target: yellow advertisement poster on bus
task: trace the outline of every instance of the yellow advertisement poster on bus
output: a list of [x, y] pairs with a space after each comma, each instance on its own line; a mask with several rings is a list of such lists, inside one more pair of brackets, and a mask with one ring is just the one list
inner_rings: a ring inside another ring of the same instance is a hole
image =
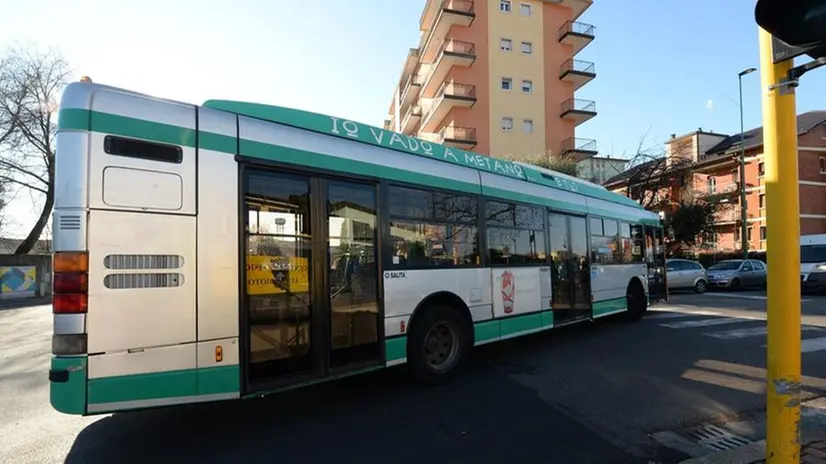
[[309, 281], [308, 277], [309, 265], [307, 258], [299, 257], [293, 257], [258, 255], [247, 255], [247, 262], [246, 276], [247, 284], [247, 295], [263, 295], [280, 294], [288, 292], [295, 293], [305, 293], [309, 291]]

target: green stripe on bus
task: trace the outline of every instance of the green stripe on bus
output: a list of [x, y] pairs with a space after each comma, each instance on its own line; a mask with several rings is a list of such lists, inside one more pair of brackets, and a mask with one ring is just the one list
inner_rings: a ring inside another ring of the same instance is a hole
[[57, 125], [58, 131], [65, 130], [90, 130], [91, 118], [91, 112], [87, 110], [68, 108], [66, 109], [61, 109], [58, 114], [58, 121]]
[[540, 330], [543, 327], [541, 313], [532, 313], [527, 315], [504, 318], [500, 320], [500, 328], [501, 336], [503, 337], [516, 335], [524, 332]]
[[231, 154], [236, 154], [238, 147], [238, 138], [219, 134], [202, 131], [199, 131], [198, 138], [199, 136], [198, 144], [200, 149], [211, 150]]
[[201, 369], [190, 369], [90, 379], [88, 383], [88, 404], [112, 403], [175, 397], [194, 396], [204, 394], [231, 393], [239, 391], [239, 365], [212, 367]]
[[483, 186], [482, 191], [485, 196], [493, 197], [508, 200], [532, 204], [541, 205], [558, 210], [562, 210], [570, 212], [586, 214], [586, 208], [584, 204], [576, 204], [562, 201], [548, 197], [541, 197], [523, 193], [516, 191], [512, 191], [489, 186]]
[[[196, 130], [187, 128], [107, 113], [80, 109], [66, 108], [60, 110], [58, 120], [58, 130], [85, 130], [193, 147], [196, 142]], [[425, 185], [438, 187], [446, 183], [444, 178], [367, 163], [313, 153], [311, 158], [294, 160], [293, 164], [322, 167], [312, 161], [320, 158], [335, 163], [331, 168], [345, 172], [359, 174], [367, 172], [377, 177], [393, 180], [409, 180], [416, 183], [421, 175], [429, 180]], [[585, 205], [566, 202], [546, 197], [540, 197], [488, 187], [483, 188], [498, 196], [517, 201], [541, 204], [552, 208], [582, 213], [586, 212]], [[555, 190], [574, 193], [615, 203], [623, 204], [640, 209], [640, 213], [646, 212], [637, 204], [630, 205], [625, 198], [616, 194], [583, 184], [578, 184], [579, 192], [557, 187], [548, 182], [532, 180], [530, 182]], [[233, 154], [237, 152], [237, 138], [204, 131], [198, 131], [198, 144], [199, 148]], [[448, 181], [452, 185], [448, 189], [472, 193], [479, 193], [479, 185]], [[269, 147], [277, 146], [249, 140], [241, 139], [240, 144], [256, 144]], [[658, 225], [657, 219], [642, 219], [645, 224]], [[621, 218], [637, 221], [641, 219], [622, 213]], [[537, 177], [538, 171], [527, 168], [525, 172], [531, 172], [531, 178]], [[438, 179], [438, 185], [432, 185], [433, 179]], [[608, 212], [609, 217], [615, 217], [616, 213]], [[253, 157], [259, 156], [252, 153], [246, 153]], [[264, 155], [263, 159], [273, 159]], [[605, 209], [598, 214], [606, 214]], [[394, 149], [378, 144], [384, 148]], [[357, 165], [350, 169], [349, 165]], [[377, 169], [385, 172], [380, 174]]]
[[593, 303], [593, 308], [592, 312], [594, 317], [619, 312], [626, 309], [627, 305], [626, 297], [619, 298], [611, 299]]
[[86, 413], [87, 358], [85, 357], [52, 357], [51, 362], [51, 369], [58, 371], [66, 371], [69, 379], [65, 382], [50, 382], [50, 402], [53, 408], [66, 414], [80, 415]]
[[492, 340], [497, 340], [500, 336], [500, 320], [492, 320], [490, 321], [479, 322], [474, 324], [475, 334], [475, 343], [480, 343]]
[[474, 194], [479, 194], [481, 188], [476, 184], [468, 183], [411, 171], [407, 171], [395, 168], [296, 149], [242, 139], [240, 143], [240, 155], [286, 163], [344, 172], [357, 175], [367, 176], [425, 185], [436, 188], [442, 188]]
[[404, 359], [406, 356], [406, 350], [407, 336], [396, 336], [385, 340], [385, 357], [387, 362], [390, 362]]

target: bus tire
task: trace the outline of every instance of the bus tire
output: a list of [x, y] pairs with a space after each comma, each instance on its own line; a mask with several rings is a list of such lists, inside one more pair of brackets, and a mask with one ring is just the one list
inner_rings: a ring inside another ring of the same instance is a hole
[[627, 322], [634, 322], [639, 320], [646, 314], [648, 304], [643, 286], [638, 280], [634, 279], [629, 283], [626, 294], [627, 311], [623, 315], [623, 320]]
[[472, 339], [473, 333], [471, 324], [458, 308], [442, 305], [424, 307], [422, 314], [416, 314], [408, 334], [407, 353], [407, 362], [413, 378], [420, 383], [429, 384], [438, 384], [454, 378], [466, 365], [473, 343]]

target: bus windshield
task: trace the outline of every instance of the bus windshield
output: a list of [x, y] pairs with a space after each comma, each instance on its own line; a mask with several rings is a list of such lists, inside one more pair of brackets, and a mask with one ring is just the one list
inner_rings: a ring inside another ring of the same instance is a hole
[[826, 245], [802, 245], [800, 255], [801, 263], [817, 263], [826, 262]]

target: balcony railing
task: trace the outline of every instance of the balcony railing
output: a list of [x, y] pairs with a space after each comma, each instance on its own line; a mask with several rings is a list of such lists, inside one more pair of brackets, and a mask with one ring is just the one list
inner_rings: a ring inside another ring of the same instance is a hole
[[580, 99], [576, 99], [572, 98], [564, 101], [561, 105], [561, 115], [573, 111], [579, 112], [596, 113], [595, 101]]
[[454, 142], [471, 144], [475, 144], [477, 140], [476, 135], [476, 129], [472, 128], [457, 126], [444, 126], [439, 132], [439, 138], [444, 142]]
[[475, 2], [471, 0], [442, 0], [440, 8], [444, 10], [448, 10], [452, 12], [467, 13], [475, 13]]
[[595, 63], [581, 60], [568, 59], [561, 65], [560, 70], [560, 75], [563, 76], [568, 73], [595, 74]]
[[715, 188], [712, 190], [709, 186], [704, 193], [704, 196], [708, 197], [715, 196], [724, 196], [739, 192], [739, 182], [734, 182], [726, 185], [721, 188]]
[[467, 55], [475, 57], [475, 44], [468, 42], [460, 41], [452, 39], [447, 39], [440, 47], [437, 56], [441, 55], [443, 53], [447, 53]]
[[[560, 151], [561, 155], [570, 155], [575, 156], [580, 159], [584, 159], [594, 155], [597, 153], [597, 141], [592, 139], [579, 139], [575, 137], [568, 138], [570, 139], [565, 139], [562, 143], [562, 147]], [[576, 155], [587, 155], [585, 156], [578, 156]]]
[[432, 9], [428, 8], [429, 4], [437, 2], [427, 2], [426, 9], [427, 14], [422, 19], [426, 22], [422, 23], [423, 30], [418, 47], [422, 52], [421, 57], [427, 61], [431, 59], [431, 48], [436, 37], [444, 37], [449, 29], [455, 25], [469, 26], [473, 21], [475, 17], [475, 5], [473, 1], [469, 0], [443, 0], [439, 2], [437, 7]]
[[559, 39], [561, 39], [567, 35], [572, 34], [593, 38], [595, 37], [595, 26], [580, 22], [567, 20], [559, 29]]
[[474, 85], [457, 83], [453, 81], [449, 81], [442, 84], [442, 85], [437, 92], [436, 98], [447, 97], [451, 97], [472, 99], [476, 99], [476, 89]]

